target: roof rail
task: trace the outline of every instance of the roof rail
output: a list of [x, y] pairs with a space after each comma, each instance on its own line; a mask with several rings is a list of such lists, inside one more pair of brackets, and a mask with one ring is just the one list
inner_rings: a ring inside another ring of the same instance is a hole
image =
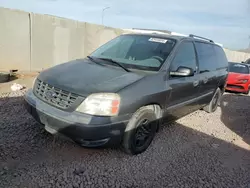
[[214, 41], [213, 40], [202, 37], [196, 35], [190, 34], [189, 37], [201, 39], [206, 40], [212, 43], [214, 43]]

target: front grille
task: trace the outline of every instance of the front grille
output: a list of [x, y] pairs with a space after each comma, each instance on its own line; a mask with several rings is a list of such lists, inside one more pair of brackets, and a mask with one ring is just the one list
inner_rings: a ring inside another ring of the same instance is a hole
[[35, 95], [40, 99], [47, 103], [59, 108], [66, 109], [70, 107], [74, 104], [78, 97], [79, 96], [70, 92], [59, 89], [52, 86], [37, 79], [33, 90], [34, 90]]
[[230, 88], [240, 89], [244, 89], [244, 87], [236, 85], [227, 84], [227, 87]]

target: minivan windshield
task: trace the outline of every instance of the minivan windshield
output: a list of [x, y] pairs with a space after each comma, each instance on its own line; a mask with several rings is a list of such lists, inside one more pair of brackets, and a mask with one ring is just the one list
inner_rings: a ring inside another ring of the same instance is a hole
[[173, 39], [143, 35], [135, 35], [131, 34], [129, 35], [122, 35], [110, 41], [99, 48], [90, 55], [90, 56], [94, 58], [105, 59], [111, 59], [119, 63], [123, 66], [127, 68], [144, 70], [153, 71], [158, 71], [169, 55], [175, 44], [175, 40]]
[[249, 74], [249, 70], [248, 66], [240, 63], [234, 63], [230, 62], [229, 65], [229, 72], [244, 74]]

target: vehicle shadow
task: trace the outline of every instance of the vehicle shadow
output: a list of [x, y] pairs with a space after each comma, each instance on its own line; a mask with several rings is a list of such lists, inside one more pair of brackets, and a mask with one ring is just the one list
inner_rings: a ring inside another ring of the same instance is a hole
[[[59, 182], [60, 187], [68, 187], [74, 183], [74, 187], [87, 187], [97, 182], [107, 185], [106, 187], [196, 187], [247, 187], [250, 183], [250, 151], [207, 134], [203, 133], [179, 123], [175, 122], [162, 126], [148, 150], [139, 155], [133, 156], [128, 155], [122, 152], [118, 149], [86, 149], [66, 140], [52, 136], [45, 131], [25, 110], [22, 96], [16, 97], [9, 95], [8, 97], [0, 98], [0, 169], [2, 169], [0, 177], [0, 187], [38, 187], [55, 187], [55, 184]], [[223, 110], [226, 116], [228, 106], [225, 106]], [[225, 96], [222, 101], [228, 101], [230, 99]], [[239, 99], [233, 99], [236, 103]], [[110, 182], [116, 182], [111, 185]]]
[[221, 109], [221, 120], [224, 124], [226, 126], [231, 130], [241, 137], [242, 137], [243, 141], [250, 145], [250, 112], [249, 108], [250, 104], [250, 98], [249, 96], [233, 93], [226, 93], [226, 94], [222, 96], [220, 105]]

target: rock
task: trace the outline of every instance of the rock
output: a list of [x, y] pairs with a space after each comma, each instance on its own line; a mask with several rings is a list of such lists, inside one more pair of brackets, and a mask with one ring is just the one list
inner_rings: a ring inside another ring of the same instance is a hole
[[219, 146], [219, 144], [212, 144], [213, 149], [214, 148], [218, 148]]
[[53, 174], [53, 170], [48, 168], [47, 167], [47, 172], [49, 176], [52, 176]]
[[74, 174], [79, 175], [84, 173], [85, 171], [86, 170], [82, 167], [83, 168], [75, 169], [73, 172]]
[[2, 176], [7, 173], [4, 171], [0, 171], [0, 176]]

